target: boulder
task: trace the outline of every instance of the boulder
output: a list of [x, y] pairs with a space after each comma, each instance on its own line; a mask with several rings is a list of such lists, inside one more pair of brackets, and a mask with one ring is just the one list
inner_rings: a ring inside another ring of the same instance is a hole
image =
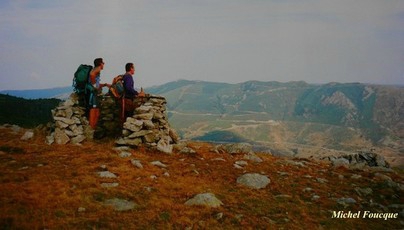
[[29, 131], [26, 131], [22, 137], [21, 136], [20, 140], [25, 140], [23, 141], [31, 139], [34, 137], [34, 132], [31, 130], [27, 130]]
[[185, 205], [191, 206], [195, 205], [200, 206], [204, 206], [216, 208], [224, 204], [220, 201], [220, 200], [216, 198], [214, 194], [210, 193], [202, 193], [204, 194], [199, 194], [197, 195], [191, 199], [185, 202]]
[[270, 183], [270, 179], [266, 176], [260, 174], [254, 173], [248, 173], [241, 176], [237, 179], [237, 183], [241, 184], [254, 189], [259, 189], [264, 188]]

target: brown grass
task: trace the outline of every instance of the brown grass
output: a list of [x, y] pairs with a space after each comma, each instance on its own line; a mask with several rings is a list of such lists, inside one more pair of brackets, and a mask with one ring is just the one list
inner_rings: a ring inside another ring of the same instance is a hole
[[[16, 134], [6, 129], [0, 129], [0, 225], [2, 229], [207, 229], [395, 229], [403, 227], [398, 220], [342, 219], [331, 219], [331, 211], [352, 211], [377, 210], [370, 206], [370, 201], [387, 206], [391, 204], [403, 204], [402, 193], [385, 185], [373, 172], [331, 168], [328, 163], [302, 160], [308, 167], [303, 167], [288, 163], [288, 159], [279, 158], [264, 154], [258, 154], [265, 162], [258, 164], [250, 163], [243, 169], [237, 169], [233, 167], [234, 162], [243, 158], [242, 154], [233, 155], [212, 153], [210, 143], [188, 143], [198, 152], [194, 154], [177, 154], [169, 155], [140, 148], [131, 151], [132, 157], [140, 160], [145, 168], [139, 169], [130, 163], [130, 158], [122, 158], [113, 150], [114, 144], [113, 140], [86, 142], [82, 146], [70, 145], [48, 145], [44, 143], [44, 135], [38, 134], [31, 141], [20, 141], [21, 132]], [[236, 183], [236, 178], [247, 172], [266, 174], [272, 180], [267, 188], [259, 190], [250, 189]], [[183, 205], [186, 201], [197, 194], [206, 192], [212, 192], [225, 204], [219, 208], [213, 208]], [[134, 210], [119, 212], [103, 205], [103, 201], [112, 198], [120, 198], [132, 201], [138, 205]], [[95, 174], [104, 164], [109, 171], [118, 175], [118, 179], [103, 179]], [[335, 198], [352, 197], [358, 202], [348, 207], [344, 207], [336, 203]], [[361, 197], [354, 191], [355, 187], [372, 188], [373, 194], [369, 197]], [[120, 186], [113, 188], [101, 188], [102, 182], [118, 182]], [[148, 163], [157, 159], [168, 166], [165, 170]], [[400, 173], [389, 173], [388, 176], [401, 183], [403, 178]], [[327, 179], [328, 183], [318, 183], [315, 178]], [[362, 175], [361, 179], [351, 179], [353, 174]], [[313, 193], [321, 197], [315, 201], [311, 200]], [[310, 186], [313, 192], [302, 192]], [[343, 175], [345, 179], [339, 179], [337, 175]], [[81, 206], [86, 211], [78, 211]], [[152, 174], [158, 179], [151, 179]], [[163, 174], [168, 171], [169, 177]], [[222, 157], [225, 161], [216, 159]]]

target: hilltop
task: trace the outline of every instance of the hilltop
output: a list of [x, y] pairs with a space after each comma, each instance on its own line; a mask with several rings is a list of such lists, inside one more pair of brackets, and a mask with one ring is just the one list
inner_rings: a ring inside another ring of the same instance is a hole
[[[403, 227], [403, 172], [380, 168], [351, 169], [346, 167], [332, 167], [329, 162], [297, 158], [277, 157], [267, 153], [254, 152], [262, 161], [246, 157], [246, 153], [232, 153], [218, 150], [217, 146], [211, 143], [190, 141], [185, 143], [190, 150], [169, 155], [140, 148], [121, 151], [116, 149], [112, 140], [86, 142], [81, 145], [45, 145], [45, 133], [36, 129], [33, 138], [21, 138], [27, 130], [14, 126], [2, 126], [0, 132], [0, 193], [3, 194], [0, 200], [0, 225], [6, 229], [196, 229], [397, 229]], [[254, 173], [268, 177], [270, 182], [265, 188], [253, 189], [237, 182], [239, 177], [248, 173]], [[192, 206], [185, 204], [197, 194], [213, 194], [222, 203], [218, 207]], [[366, 212], [397, 216], [387, 220], [381, 218], [371, 219], [361, 217]], [[336, 216], [360, 212], [361, 218], [336, 218]]]

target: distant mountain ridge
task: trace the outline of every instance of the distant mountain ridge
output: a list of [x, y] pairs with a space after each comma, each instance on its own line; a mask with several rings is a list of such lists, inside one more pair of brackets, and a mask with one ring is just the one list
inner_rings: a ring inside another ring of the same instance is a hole
[[170, 122], [184, 138], [209, 141], [248, 140], [268, 144], [291, 143], [295, 146], [315, 145], [320, 148], [350, 149], [370, 146], [374, 144], [382, 144], [392, 147], [398, 151], [404, 152], [404, 87], [372, 85], [359, 83], [331, 83], [319, 85], [311, 84], [301, 81], [283, 83], [279, 82], [272, 82], [250, 81], [236, 84], [196, 81], [181, 80], [146, 89], [150, 93], [163, 95], [167, 99]]
[[22, 90], [6, 90], [0, 91], [0, 94], [2, 94], [29, 99], [44, 99], [49, 98], [66, 99], [70, 94], [73, 90], [72, 86], [67, 86], [69, 87], [58, 87], [46, 89], [42, 89]]
[[[158, 86], [151, 87], [144, 89], [148, 93], [162, 95], [168, 100], [167, 109], [170, 122], [183, 138], [220, 141], [236, 140], [242, 140], [267, 144], [292, 143], [294, 147], [287, 147], [287, 149], [297, 149], [296, 145], [314, 145], [318, 147], [345, 149], [374, 144], [384, 144], [404, 153], [404, 86], [386, 86], [357, 83], [332, 83], [317, 85], [299, 81], [285, 83], [273, 81], [266, 82], [258, 81], [248, 81], [236, 84], [199, 81], [179, 80]], [[61, 87], [52, 89], [36, 90], [6, 91], [0, 92], [27, 98], [62, 98], [66, 98], [72, 91], [72, 87]]]

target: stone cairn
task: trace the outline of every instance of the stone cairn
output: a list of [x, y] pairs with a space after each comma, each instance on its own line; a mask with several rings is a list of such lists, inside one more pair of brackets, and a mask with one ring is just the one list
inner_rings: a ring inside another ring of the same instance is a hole
[[88, 120], [85, 115], [85, 108], [79, 105], [79, 96], [73, 92], [68, 99], [60, 103], [59, 106], [52, 110], [52, 114], [54, 122], [51, 134], [47, 137], [46, 142], [49, 144], [57, 143], [55, 144], [62, 144], [71, 143], [76, 144], [80, 143], [86, 139], [92, 139], [94, 132], [89, 125]]
[[166, 113], [166, 100], [164, 97], [152, 95], [149, 95], [145, 97], [135, 99], [135, 104], [140, 105], [136, 108], [132, 117], [128, 117], [123, 125], [122, 136], [116, 142], [117, 145], [134, 147], [141, 146], [145, 146], [151, 148], [155, 148], [160, 151], [167, 153], [171, 153], [173, 149], [173, 144], [178, 143], [179, 138], [176, 132], [169, 125]]
[[168, 153], [172, 153], [173, 145], [179, 141], [177, 133], [169, 125], [166, 113], [166, 99], [160, 96], [148, 95], [145, 97], [135, 99], [134, 103], [139, 106], [135, 110], [133, 116], [127, 118], [122, 126], [120, 103], [113, 98], [107, 95], [101, 96], [100, 107], [100, 117], [95, 131], [89, 126], [89, 122], [86, 116], [85, 108], [80, 103], [80, 98], [76, 93], [72, 93], [68, 99], [60, 103], [52, 112], [54, 123], [53, 131], [47, 138], [47, 143], [65, 144], [69, 143], [78, 144], [86, 140], [99, 139], [106, 137], [111, 137], [118, 138], [115, 143], [119, 146], [137, 147], [144, 146], [150, 148], [155, 148], [160, 151]]

